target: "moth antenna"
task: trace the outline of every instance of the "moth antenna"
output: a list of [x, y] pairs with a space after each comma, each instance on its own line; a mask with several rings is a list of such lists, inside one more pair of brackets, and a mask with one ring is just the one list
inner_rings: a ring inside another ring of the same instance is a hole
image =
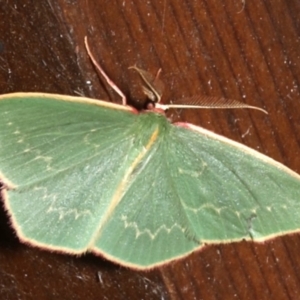
[[95, 67], [100, 73], [104, 78], [110, 87], [121, 97], [123, 106], [124, 105], [127, 105], [127, 99], [123, 92], [119, 89], [117, 85], [112, 81], [102, 68], [97, 62], [91, 51], [89, 47], [87, 36], [85, 36], [84, 41], [86, 50], [92, 62]]
[[[196, 96], [188, 98], [181, 100], [184, 104], [168, 104], [164, 105], [158, 103], [156, 106], [161, 109], [166, 110], [170, 108], [177, 108], [202, 109], [240, 109], [244, 108], [258, 110], [266, 114], [268, 114], [269, 113], [265, 110], [259, 107], [248, 105], [239, 101], [231, 99], [222, 98], [206, 96]], [[179, 100], [176, 100], [177, 103], [181, 101]]]

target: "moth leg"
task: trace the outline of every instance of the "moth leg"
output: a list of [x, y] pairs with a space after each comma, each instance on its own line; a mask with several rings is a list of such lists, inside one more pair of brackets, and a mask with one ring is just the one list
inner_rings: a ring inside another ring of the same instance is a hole
[[87, 39], [87, 37], [86, 35], [84, 40], [86, 49], [86, 50], [92, 62], [96, 68], [104, 78], [111, 88], [121, 97], [123, 106], [124, 105], [127, 105], [127, 100], [125, 95], [124, 94], [117, 86], [108, 76], [102, 68], [97, 62], [92, 53], [89, 47]]

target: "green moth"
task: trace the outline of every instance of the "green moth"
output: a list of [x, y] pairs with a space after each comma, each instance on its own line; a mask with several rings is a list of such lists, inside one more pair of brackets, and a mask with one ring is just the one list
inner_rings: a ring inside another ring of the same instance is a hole
[[[90, 251], [122, 265], [138, 269], [149, 269], [183, 257], [209, 243], [226, 243], [243, 239], [261, 241], [283, 234], [300, 231], [300, 176], [280, 163], [252, 149], [189, 123], [170, 123], [158, 109], [138, 113], [133, 107], [80, 97], [35, 93], [15, 93], [0, 96], [0, 185], [5, 207], [20, 240], [35, 246], [71, 254], [80, 254]], [[148, 85], [148, 94], [156, 96], [147, 73], [139, 72]]]

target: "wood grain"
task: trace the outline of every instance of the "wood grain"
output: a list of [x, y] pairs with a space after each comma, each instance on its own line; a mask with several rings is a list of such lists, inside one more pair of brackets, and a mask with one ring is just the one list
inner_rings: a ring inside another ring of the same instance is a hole
[[[201, 126], [251, 147], [283, 163], [300, 174], [300, 104], [299, 85], [300, 77], [299, 58], [300, 48], [299, 29], [300, 2], [296, 0], [286, 1], [282, 0], [246, 1], [189, 0], [177, 1], [165, 0], [139, 1], [71, 0], [25, 1], [12, 0], [0, 2], [0, 93], [35, 91], [87, 96], [117, 102], [121, 100], [98, 77], [84, 49], [83, 38], [87, 35], [93, 52], [106, 71], [128, 97], [130, 104], [138, 105], [144, 101], [137, 76], [127, 68], [135, 64], [155, 74], [160, 66], [163, 70], [162, 77], [166, 87], [163, 100], [167, 103], [175, 99], [196, 95], [204, 95], [231, 98], [264, 108], [269, 112], [267, 116], [255, 111], [245, 110], [231, 110], [173, 111], [168, 114], [174, 120], [186, 121]], [[222, 245], [212, 245], [173, 264], [148, 272], [138, 272], [120, 267], [90, 254], [80, 258], [43, 251], [19, 243], [10, 225], [5, 211], [0, 209], [0, 299], [241, 299], [300, 299], [300, 235], [283, 236], [262, 244], [244, 242]]]

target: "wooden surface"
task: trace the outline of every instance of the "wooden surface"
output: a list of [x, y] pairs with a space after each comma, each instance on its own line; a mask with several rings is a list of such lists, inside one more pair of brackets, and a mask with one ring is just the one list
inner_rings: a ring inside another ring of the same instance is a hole
[[[164, 97], [165, 102], [193, 95], [206, 95], [231, 98], [265, 108], [270, 115], [248, 110], [221, 110], [174, 111], [168, 114], [175, 120], [186, 121], [201, 126], [251, 147], [283, 163], [300, 174], [300, 98], [299, 91], [300, 69], [300, 48], [299, 29], [300, 2], [296, 0], [241, 1], [193, 0], [174, 1], [170, 0], [137, 1], [115, 0], [50, 0], [46, 1], [24, 0], [1, 0], [0, 6], [0, 93], [35, 91], [87, 96], [117, 102], [121, 100], [98, 77], [84, 49], [83, 38], [87, 34], [93, 52], [106, 71], [135, 104], [143, 101], [137, 76], [127, 68], [133, 64], [154, 73], [162, 66], [162, 78], [166, 86]], [[209, 246], [205, 249], [171, 265], [148, 272], [138, 272], [120, 267], [90, 254], [80, 258], [44, 251], [19, 243], [8, 223], [8, 218], [1, 206], [0, 218], [0, 299], [206, 299], [300, 299], [300, 235], [284, 236], [262, 244], [241, 241], [233, 244]]]

